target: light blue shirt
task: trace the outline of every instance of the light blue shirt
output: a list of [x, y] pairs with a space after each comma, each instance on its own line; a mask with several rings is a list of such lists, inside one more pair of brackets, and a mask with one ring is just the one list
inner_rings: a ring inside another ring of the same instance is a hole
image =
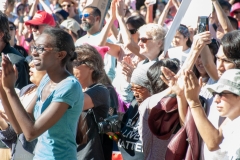
[[44, 102], [40, 100], [42, 99], [41, 95], [44, 87], [50, 80], [47, 74], [42, 80], [37, 91], [38, 98], [34, 110], [34, 115], [35, 119], [38, 119], [48, 106], [53, 102], [62, 102], [68, 104], [69, 106], [68, 110], [64, 114], [59, 121], [41, 135], [38, 138], [38, 142], [35, 149], [35, 153], [34, 160], [77, 160], [77, 155], [76, 134], [77, 126], [79, 117], [82, 111], [83, 107], [84, 98], [81, 86], [77, 79], [73, 76], [69, 76], [58, 84], [55, 89]]
[[[113, 80], [115, 77], [115, 70], [116, 62], [116, 58], [108, 54], [105, 54], [104, 59], [104, 67], [105, 71], [109, 78], [113, 81]], [[97, 44], [99, 40], [100, 32], [96, 33], [92, 35], [86, 35], [80, 38], [75, 42], [75, 46], [79, 46], [85, 43], [87, 43], [91, 45], [97, 46], [99, 44]], [[107, 39], [107, 42], [111, 43], [113, 42], [109, 39]]]

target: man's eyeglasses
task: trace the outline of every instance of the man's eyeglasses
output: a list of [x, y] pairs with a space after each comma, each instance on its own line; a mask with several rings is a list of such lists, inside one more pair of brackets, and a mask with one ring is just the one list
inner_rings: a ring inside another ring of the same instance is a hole
[[91, 17], [89, 16], [92, 14], [86, 13], [82, 14], [80, 14], [80, 19], [85, 18]]
[[137, 29], [129, 29], [130, 34], [135, 34], [137, 31]]
[[215, 98], [216, 95], [220, 97], [220, 98], [225, 95], [228, 94], [236, 95], [233, 93], [227, 93], [223, 92], [219, 93], [215, 92], [212, 92], [212, 94]]
[[139, 42], [140, 41], [143, 43], [147, 43], [148, 40], [154, 40], [151, 38], [147, 38], [141, 37], [143, 38], [139, 38]]
[[32, 47], [31, 45], [31, 52], [34, 52], [35, 51], [39, 54], [41, 54], [45, 51], [50, 51], [54, 49], [52, 48], [51, 48], [40, 46], [38, 47], [33, 45]]
[[9, 30], [11, 31], [15, 30], [15, 27], [13, 26], [9, 26]]

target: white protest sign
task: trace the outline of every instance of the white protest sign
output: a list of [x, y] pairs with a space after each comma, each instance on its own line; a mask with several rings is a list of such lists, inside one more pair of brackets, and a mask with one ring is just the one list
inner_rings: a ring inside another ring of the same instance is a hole
[[164, 53], [165, 55], [167, 51], [171, 44], [173, 38], [182, 20], [182, 19], [184, 16], [192, 0], [183, 0], [181, 3], [181, 4], [175, 16], [170, 28], [167, 33], [165, 37], [164, 48]]
[[184, 25], [193, 27], [197, 28], [198, 15], [199, 16], [208, 16], [211, 14], [212, 10], [212, 4], [211, 0], [183, 0], [181, 3], [180, 7], [172, 23], [172, 24], [165, 37], [164, 52], [166, 55], [166, 52], [169, 48], [171, 44], [173, 38], [180, 24], [184, 24]]
[[196, 28], [197, 28], [197, 24], [198, 16], [209, 16], [211, 14], [212, 10], [212, 4], [211, 0], [192, 0], [191, 4], [189, 5], [188, 9], [185, 14], [185, 15], [182, 20], [181, 23], [182, 24]]

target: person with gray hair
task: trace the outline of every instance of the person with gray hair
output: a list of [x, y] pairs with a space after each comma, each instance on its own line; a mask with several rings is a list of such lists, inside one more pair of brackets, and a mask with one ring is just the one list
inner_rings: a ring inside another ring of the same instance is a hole
[[139, 64], [143, 64], [148, 62], [151, 61], [158, 61], [158, 57], [160, 56], [163, 51], [164, 43], [164, 38], [166, 34], [166, 30], [161, 26], [157, 24], [152, 23], [148, 23], [140, 27], [138, 31], [139, 35], [139, 40], [138, 45], [140, 48], [140, 49], [139, 53], [145, 56], [146, 58], [145, 60], [139, 63]]

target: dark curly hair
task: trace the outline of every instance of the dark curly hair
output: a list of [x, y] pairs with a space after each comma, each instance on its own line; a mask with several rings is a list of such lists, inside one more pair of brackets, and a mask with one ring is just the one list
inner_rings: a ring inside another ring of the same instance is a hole
[[2, 38], [5, 43], [8, 43], [11, 39], [10, 33], [9, 32], [8, 17], [7, 18], [6, 14], [4, 14], [1, 10], [0, 12], [0, 32], [3, 32], [4, 34], [3, 38]]

